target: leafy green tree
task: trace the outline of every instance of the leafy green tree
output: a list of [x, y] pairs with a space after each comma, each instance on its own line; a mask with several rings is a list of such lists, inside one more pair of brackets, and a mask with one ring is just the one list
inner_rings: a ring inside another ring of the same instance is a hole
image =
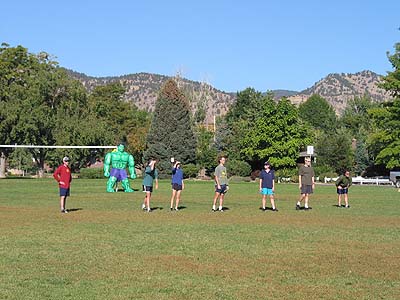
[[400, 167], [400, 43], [396, 43], [395, 48], [395, 52], [393, 55], [387, 54], [390, 62], [391, 62], [394, 69], [392, 72], [388, 72], [388, 75], [383, 77], [382, 87], [388, 91], [394, 97], [394, 100], [383, 104], [381, 107], [369, 110], [369, 115], [372, 120], [373, 132], [368, 139], [369, 148], [376, 160], [375, 163], [384, 165], [388, 169]]
[[255, 169], [261, 167], [263, 161], [268, 159], [274, 166], [278, 168], [295, 166], [300, 149], [311, 142], [312, 136], [307, 128], [299, 118], [297, 108], [293, 105], [284, 97], [276, 104], [271, 93], [264, 95], [250, 88], [238, 93], [237, 101], [231, 108], [226, 117], [226, 121], [229, 134], [225, 138], [225, 146], [228, 150], [228, 155], [231, 160], [245, 160]]
[[174, 80], [168, 80], [161, 89], [156, 103], [153, 117], [147, 139], [147, 149], [144, 154], [144, 159], [154, 157], [160, 160], [158, 167], [160, 171], [166, 173], [170, 168], [170, 158], [173, 157], [185, 164], [194, 163], [196, 158], [196, 139], [193, 131], [189, 105], [183, 93], [178, 87]]
[[360, 98], [356, 98], [349, 100], [344, 111], [338, 123], [348, 129], [354, 138], [359, 139], [365, 139], [367, 135], [370, 130], [370, 120], [368, 114], [368, 110], [372, 108], [377, 105], [373, 103], [369, 97], [362, 97]]
[[369, 112], [372, 122], [372, 126], [374, 129], [373, 133], [368, 136], [368, 150], [371, 152], [376, 164], [382, 164], [389, 169], [400, 166], [400, 99], [395, 99], [394, 101], [383, 104], [382, 107], [371, 109]]
[[124, 101], [125, 88], [118, 82], [114, 82], [103, 86], [97, 86], [89, 96], [89, 105], [91, 114], [95, 115], [98, 120], [101, 120], [107, 124], [108, 132], [112, 134], [113, 138], [111, 143], [116, 144], [120, 142], [124, 142], [127, 143], [126, 151], [129, 151], [135, 158], [136, 163], [140, 162], [146, 145], [146, 138], [150, 124], [150, 120], [148, 114], [144, 111], [139, 110], [134, 104]]
[[198, 165], [202, 168], [204, 168], [207, 174], [210, 175], [216, 165], [218, 154], [217, 150], [213, 143], [214, 133], [210, 131], [204, 126], [198, 126], [196, 134], [197, 138], [196, 161]]
[[261, 114], [256, 118], [247, 122], [247, 132], [242, 137], [240, 141], [240, 152], [245, 159], [252, 162], [258, 162], [259, 166], [263, 160], [268, 160], [277, 168], [294, 167], [296, 164], [296, 160], [301, 149], [312, 141], [312, 136], [310, 131], [301, 122], [298, 116], [298, 111], [296, 107], [290, 103], [288, 99], [283, 98], [276, 104], [268, 97], [264, 97], [264, 101], [261, 107]]
[[[81, 83], [70, 78], [66, 72], [46, 53], [42, 52], [36, 55], [29, 53], [27, 49], [21, 46], [13, 47], [4, 44], [0, 50], [0, 78], [1, 82], [0, 89], [0, 142], [7, 144], [58, 145], [62, 144], [73, 145], [84, 145], [103, 144], [111, 139], [104, 131], [105, 125], [101, 120], [95, 120], [88, 109], [87, 94]], [[43, 175], [45, 162], [48, 161], [51, 165], [58, 164], [60, 158], [55, 155], [63, 156], [68, 153], [79, 162], [77, 167], [85, 163], [89, 154], [79, 150], [51, 150], [43, 148], [29, 150], [38, 167], [39, 175]]]
[[317, 159], [318, 165], [323, 166], [327, 166], [333, 169], [337, 174], [341, 174], [345, 169], [351, 169], [353, 165], [352, 139], [349, 133], [344, 129], [340, 129], [329, 133], [325, 133], [321, 135], [317, 141], [316, 146], [316, 152], [318, 155]]
[[396, 43], [395, 46], [395, 53], [391, 55], [388, 51], [387, 56], [394, 70], [390, 72], [385, 76], [382, 78], [383, 82], [379, 85], [387, 91], [394, 97], [400, 97], [400, 43]]
[[301, 118], [310, 124], [315, 128], [328, 132], [336, 128], [337, 124], [336, 114], [332, 107], [325, 99], [318, 95], [313, 95], [299, 106], [299, 114]]

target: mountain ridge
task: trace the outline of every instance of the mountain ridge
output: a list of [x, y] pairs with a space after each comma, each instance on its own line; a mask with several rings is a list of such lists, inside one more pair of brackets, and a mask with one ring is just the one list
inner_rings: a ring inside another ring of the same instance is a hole
[[[144, 72], [118, 76], [96, 77], [91, 76], [71, 70], [65, 69], [71, 77], [79, 80], [90, 93], [94, 87], [114, 82], [119, 82], [125, 87], [126, 91], [124, 98], [127, 101], [133, 102], [139, 109], [145, 110], [150, 112], [154, 110], [155, 104], [160, 88], [168, 79], [173, 78], [177, 81], [178, 85], [185, 93], [188, 97], [193, 113], [200, 109], [205, 109], [205, 124], [214, 123], [214, 117], [225, 115], [230, 106], [236, 99], [236, 93], [222, 91], [217, 89], [205, 82], [194, 81], [177, 76], [173, 77], [164, 75]], [[378, 87], [378, 83], [382, 81], [382, 76], [369, 70], [365, 70], [357, 73], [331, 73], [321, 79], [312, 86], [300, 92], [287, 90], [270, 90], [274, 95], [274, 99], [277, 100], [283, 97], [287, 97], [293, 104], [298, 105], [305, 101], [313, 94], [318, 94], [327, 100], [332, 106], [337, 114], [341, 114], [345, 108], [348, 101], [355, 97], [369, 96], [374, 101], [380, 102], [386, 100], [389, 96], [384, 90]]]

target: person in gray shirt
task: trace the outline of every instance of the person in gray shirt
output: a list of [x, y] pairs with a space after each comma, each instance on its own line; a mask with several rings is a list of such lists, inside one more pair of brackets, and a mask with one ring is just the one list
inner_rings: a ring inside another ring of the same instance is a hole
[[214, 175], [215, 179], [215, 195], [213, 200], [213, 204], [212, 211], [215, 212], [216, 210], [216, 204], [218, 197], [219, 199], [219, 204], [218, 211], [223, 212], [223, 206], [224, 196], [226, 192], [227, 192], [229, 188], [228, 183], [227, 171], [225, 166], [224, 165], [226, 161], [226, 157], [222, 156], [219, 160], [219, 164], [215, 169]]

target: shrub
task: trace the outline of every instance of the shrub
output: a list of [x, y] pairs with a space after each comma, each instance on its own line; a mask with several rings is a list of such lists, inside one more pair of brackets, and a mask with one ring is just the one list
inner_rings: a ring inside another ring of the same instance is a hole
[[319, 176], [319, 180], [322, 182], [324, 182], [325, 177], [330, 178], [334, 178], [338, 177], [337, 173], [333, 172], [324, 172], [326, 173], [321, 173]]
[[285, 169], [280, 169], [276, 171], [275, 172], [275, 177], [278, 178], [290, 178], [294, 176], [298, 176], [298, 169], [291, 169], [283, 168]]
[[80, 168], [79, 178], [88, 179], [100, 179], [105, 178], [104, 176], [103, 169], [101, 168], [82, 168], [81, 170]]
[[228, 160], [227, 164], [226, 165], [228, 172], [230, 176], [239, 176], [243, 177], [248, 176], [251, 172], [251, 167], [247, 162], [239, 160]]
[[194, 164], [185, 164], [187, 165], [183, 165], [182, 168], [184, 175], [185, 178], [196, 178], [200, 170], [200, 167], [199, 167]]
[[314, 167], [315, 176], [318, 177], [323, 178], [323, 176], [321, 176], [325, 173], [334, 173], [334, 171], [331, 167], [324, 165], [318, 165]]

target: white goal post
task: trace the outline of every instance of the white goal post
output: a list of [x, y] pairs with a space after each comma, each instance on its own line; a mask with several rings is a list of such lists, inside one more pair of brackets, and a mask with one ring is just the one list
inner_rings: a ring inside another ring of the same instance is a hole
[[59, 149], [114, 149], [118, 147], [116, 146], [54, 146], [36, 145], [0, 145], [0, 148], [40, 148]]

